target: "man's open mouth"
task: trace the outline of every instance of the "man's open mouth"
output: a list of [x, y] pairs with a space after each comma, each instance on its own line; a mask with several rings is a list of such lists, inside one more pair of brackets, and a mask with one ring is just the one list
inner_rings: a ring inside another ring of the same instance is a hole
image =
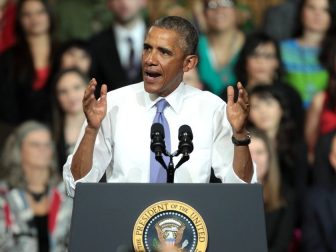
[[144, 71], [146, 77], [153, 78], [157, 78], [162, 76], [163, 75], [159, 72], [155, 71]]

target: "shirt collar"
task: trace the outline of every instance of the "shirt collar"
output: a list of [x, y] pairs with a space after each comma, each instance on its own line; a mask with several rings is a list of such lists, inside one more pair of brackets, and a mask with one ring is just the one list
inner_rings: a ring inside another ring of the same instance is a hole
[[170, 106], [176, 113], [179, 112], [183, 102], [183, 99], [185, 91], [185, 83], [181, 82], [177, 88], [170, 94], [166, 97], [162, 97], [158, 96], [155, 94], [151, 94], [144, 91], [145, 95], [145, 105], [147, 110], [150, 110], [158, 101], [162, 99], [166, 99]]

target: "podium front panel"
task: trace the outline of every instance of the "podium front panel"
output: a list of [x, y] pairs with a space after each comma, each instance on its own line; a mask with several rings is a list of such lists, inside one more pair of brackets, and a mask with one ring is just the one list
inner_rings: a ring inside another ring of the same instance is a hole
[[196, 210], [202, 217], [205, 222], [208, 233], [208, 244], [207, 251], [212, 252], [267, 252], [267, 247], [262, 192], [262, 187], [258, 184], [146, 184], [120, 183], [78, 183], [76, 188], [72, 221], [69, 250], [76, 252], [97, 251], [101, 252], [114, 251], [122, 252], [134, 251], [132, 238], [135, 224], [138, 218], [147, 207], [159, 201], [171, 200], [184, 202]]

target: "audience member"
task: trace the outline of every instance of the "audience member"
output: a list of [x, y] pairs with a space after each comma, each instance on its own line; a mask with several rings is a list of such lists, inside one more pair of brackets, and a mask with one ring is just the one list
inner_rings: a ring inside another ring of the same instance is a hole
[[263, 33], [252, 33], [247, 37], [238, 59], [237, 64], [235, 68], [235, 73], [238, 79], [249, 89], [250, 89], [259, 84], [271, 84], [277, 81], [282, 79], [283, 75], [283, 71], [281, 63], [280, 53], [279, 48], [275, 40]]
[[299, 206], [301, 206], [301, 201], [306, 189], [308, 167], [307, 169], [306, 151], [306, 147], [303, 140], [296, 127], [295, 123], [290, 116], [288, 104], [286, 102], [286, 96], [278, 86], [272, 85], [260, 85], [252, 89], [250, 93], [250, 102], [251, 106], [250, 115], [250, 120], [255, 127], [265, 132], [270, 140], [272, 145], [275, 150], [278, 157], [281, 174], [284, 183], [295, 190], [297, 197]]
[[329, 252], [336, 251], [336, 138], [335, 131], [327, 135], [323, 136], [323, 146], [318, 146], [324, 148], [325, 152], [319, 152], [325, 161], [323, 166], [317, 164], [314, 168], [315, 174], [320, 177], [314, 177], [317, 181], [317, 183], [309, 192], [306, 198], [303, 225], [303, 251], [308, 252], [322, 251]]
[[82, 104], [85, 89], [89, 81], [88, 80], [87, 76], [75, 68], [69, 68], [61, 71], [56, 77], [54, 81], [53, 94], [54, 99], [53, 112], [53, 130], [58, 157], [59, 165], [58, 165], [60, 176], [62, 173], [62, 168], [66, 161], [67, 156], [72, 153], [81, 128], [85, 120], [85, 116], [83, 111]]
[[73, 39], [75, 40], [70, 40], [64, 43], [60, 48], [58, 52], [55, 60], [55, 64], [53, 72], [56, 73], [63, 69], [73, 68], [77, 68], [83, 73], [89, 76], [91, 71], [92, 59], [92, 55], [87, 42], [83, 40], [77, 39]]
[[[111, 27], [94, 36], [91, 41], [91, 47], [93, 55], [93, 69], [92, 74], [100, 85], [104, 83], [108, 85], [108, 90], [113, 90], [131, 83], [135, 83], [142, 80], [141, 71], [141, 57], [146, 29], [146, 25], [144, 19], [142, 18], [141, 11], [145, 6], [145, 0], [139, 0], [127, 1], [125, 0], [107, 0], [108, 6], [114, 17], [114, 21]], [[95, 94], [98, 95], [100, 91], [100, 87], [98, 87]]]
[[283, 78], [284, 73], [282, 67], [279, 47], [276, 41], [266, 34], [261, 32], [253, 33], [248, 36], [239, 56], [235, 70], [236, 75], [238, 80], [242, 82], [249, 91], [256, 85], [277, 85], [279, 89], [283, 89], [283, 91], [286, 95], [288, 104], [289, 104], [291, 117], [295, 120], [298, 128], [302, 132], [304, 120], [304, 114], [302, 106], [302, 101], [300, 96], [294, 88], [284, 83]]
[[299, 6], [298, 22], [299, 26], [293, 39], [286, 40], [281, 43], [281, 48], [282, 58], [287, 75], [286, 76], [288, 83], [294, 87], [300, 94], [305, 108], [309, 106], [313, 97], [316, 93], [325, 89], [327, 84], [327, 72], [323, 69], [318, 60], [321, 44], [327, 34], [335, 31], [336, 27], [336, 2], [332, 0], [302, 0]]
[[32, 121], [28, 121], [19, 126], [11, 136], [7, 140], [2, 159], [2, 179], [7, 182], [11, 190], [7, 195], [8, 208], [6, 220], [7, 221], [8, 231], [12, 233], [13, 245], [10, 251], [65, 251], [68, 243], [71, 212], [72, 210], [72, 201], [64, 195], [64, 184], [59, 184], [59, 178], [57, 175], [56, 163], [54, 159], [54, 150], [50, 132], [48, 128], [42, 124]]
[[252, 159], [256, 164], [257, 168], [258, 180], [263, 186], [263, 194], [265, 210], [266, 231], [268, 244], [268, 252], [283, 251], [288, 251], [289, 246], [295, 225], [296, 216], [295, 215], [295, 198], [291, 188], [282, 182], [281, 175], [279, 169], [278, 159], [273, 147], [265, 133], [256, 129], [251, 129], [251, 143], [249, 147], [251, 152]]
[[234, 68], [240, 51], [243, 45], [245, 38], [243, 33], [238, 29], [236, 11], [235, 1], [231, 0], [226, 1], [212, 0], [204, 0], [204, 12], [207, 26], [207, 30], [206, 34], [201, 35], [200, 38], [198, 50], [200, 59], [198, 66], [199, 73], [201, 81], [206, 89], [217, 95], [222, 95], [228, 86], [236, 84], [236, 78], [234, 72]]
[[305, 137], [308, 147], [309, 155], [309, 159], [313, 164], [314, 157], [315, 145], [317, 140], [319, 136], [329, 133], [336, 130], [336, 37], [334, 36], [329, 38], [324, 42], [323, 46], [320, 59], [322, 64], [329, 73], [329, 78], [327, 87], [325, 91], [320, 92], [315, 95], [309, 108], [307, 113], [307, 117], [305, 127]]
[[17, 42], [15, 46], [5, 51], [0, 57], [0, 114], [1, 120], [8, 123], [17, 124], [29, 119], [33, 119], [45, 122], [49, 119], [50, 109], [49, 95], [50, 91], [50, 86], [48, 82], [51, 64], [56, 45], [55, 41], [53, 37], [54, 26], [50, 10], [44, 1], [40, 0], [20, 0], [17, 7], [16, 35]]

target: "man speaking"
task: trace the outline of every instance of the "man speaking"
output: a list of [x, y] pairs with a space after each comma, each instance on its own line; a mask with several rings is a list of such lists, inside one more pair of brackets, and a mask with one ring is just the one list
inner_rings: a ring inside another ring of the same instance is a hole
[[81, 182], [98, 182], [106, 171], [107, 182], [128, 182], [157, 183], [166, 181], [166, 173], [163, 167], [156, 161], [150, 148], [151, 136], [151, 126], [159, 121], [163, 125], [166, 147], [168, 152], [174, 152], [178, 147], [179, 143], [178, 132], [181, 125], [188, 125], [192, 129], [194, 150], [190, 155], [190, 160], [176, 170], [174, 182], [179, 183], [208, 183], [212, 167], [216, 176], [221, 179], [223, 183], [247, 183], [256, 181], [256, 175], [252, 162], [248, 146], [250, 139], [245, 127], [249, 112], [248, 95], [241, 83], [238, 83], [238, 100], [234, 102], [234, 90], [232, 86], [227, 89], [228, 99], [227, 104], [218, 97], [208, 92], [196, 89], [182, 82], [183, 74], [196, 66], [198, 59], [196, 52], [198, 41], [198, 33], [190, 22], [180, 17], [170, 16], [158, 20], [151, 26], [146, 37], [142, 56], [143, 82], [121, 88], [107, 93], [106, 85], [102, 85], [100, 97], [97, 101], [94, 95], [97, 83], [93, 78], [86, 89], [83, 101], [83, 108], [87, 119], [84, 125], [73, 154], [69, 156], [64, 168], [63, 175], [68, 194], [73, 197], [76, 183]]

